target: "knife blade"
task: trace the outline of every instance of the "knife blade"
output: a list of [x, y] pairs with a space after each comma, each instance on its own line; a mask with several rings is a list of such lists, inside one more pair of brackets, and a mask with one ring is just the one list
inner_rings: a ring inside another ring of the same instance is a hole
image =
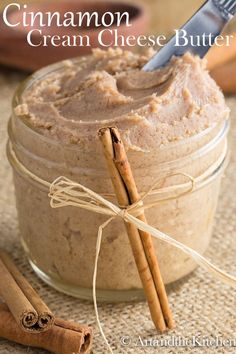
[[[210, 48], [214, 40], [222, 31], [227, 22], [230, 21], [236, 12], [236, 0], [207, 0], [202, 6], [184, 26], [180, 30], [176, 30], [176, 35], [172, 37], [170, 41], [158, 52], [150, 60], [143, 68], [144, 71], [153, 71], [167, 64], [172, 56], [182, 56], [185, 52], [190, 52], [203, 58]], [[199, 43], [195, 44], [192, 39], [196, 38], [197, 35]]]

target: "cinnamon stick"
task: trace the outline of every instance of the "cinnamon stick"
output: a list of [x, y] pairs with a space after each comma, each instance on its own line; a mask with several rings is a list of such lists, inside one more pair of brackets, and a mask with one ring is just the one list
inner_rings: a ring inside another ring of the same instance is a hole
[[[149, 234], [140, 231], [133, 225], [126, 222], [125, 224], [136, 263], [148, 303], [151, 315], [156, 328], [162, 332], [169, 328], [173, 328], [174, 323], [169, 306], [164, 284], [163, 283], [151, 237]], [[104, 128], [99, 131], [99, 136], [103, 146], [104, 153], [118, 202], [120, 206], [126, 207], [140, 200], [140, 199], [130, 166], [127, 157], [126, 153], [117, 128]], [[142, 221], [147, 222], [144, 213], [138, 216]]]
[[24, 332], [17, 323], [8, 308], [5, 304], [0, 304], [0, 337], [23, 345], [44, 349], [56, 354], [87, 354], [91, 351], [92, 339], [92, 333], [90, 327], [71, 322], [66, 321], [56, 318], [53, 326], [48, 331], [41, 333], [36, 333]]
[[25, 278], [19, 271], [11, 259], [9, 255], [2, 250], [0, 250], [0, 294], [1, 296], [7, 304], [16, 321], [23, 330], [31, 332], [42, 332], [47, 330], [52, 327], [54, 320], [54, 316], [46, 305]]

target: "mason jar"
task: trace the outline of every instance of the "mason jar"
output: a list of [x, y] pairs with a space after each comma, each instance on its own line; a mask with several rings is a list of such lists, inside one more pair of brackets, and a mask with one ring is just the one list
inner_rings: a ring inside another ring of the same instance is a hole
[[[84, 299], [92, 299], [92, 280], [94, 268], [97, 233], [99, 227], [108, 217], [93, 212], [69, 206], [64, 208], [52, 209], [50, 205], [49, 188], [25, 173], [25, 169], [50, 184], [60, 176], [64, 176], [89, 188], [102, 195], [108, 196], [112, 202], [116, 203], [113, 189], [97, 134], [99, 123], [95, 121], [88, 122], [81, 120], [79, 128], [81, 133], [86, 130], [88, 123], [94, 132], [94, 138], [86, 149], [76, 144], [68, 144], [57, 141], [36, 131], [27, 121], [16, 116], [14, 110], [22, 101], [23, 95], [42, 78], [52, 73], [62, 70], [62, 64], [59, 63], [40, 70], [24, 82], [18, 89], [13, 100], [12, 115], [9, 122], [9, 140], [7, 149], [8, 157], [13, 169], [14, 180], [21, 241], [30, 263], [36, 274], [48, 284], [65, 293]], [[145, 212], [149, 224], [202, 254], [206, 251], [210, 241], [221, 181], [227, 157], [227, 141], [228, 121], [209, 128], [191, 137], [164, 145], [148, 152], [128, 150], [128, 156], [139, 191], [142, 195], [158, 180], [163, 182], [145, 199], [145, 203], [150, 203], [154, 206]], [[97, 285], [97, 299], [103, 301], [130, 301], [144, 298], [142, 287], [122, 219], [117, 218], [104, 229], [98, 266]], [[193, 271], [196, 265], [190, 257], [167, 243], [153, 239], [164, 282], [168, 284], [176, 281]], [[190, 179], [194, 181], [193, 188], [188, 188], [184, 194], [182, 188]], [[79, 64], [79, 59], [74, 60]]]

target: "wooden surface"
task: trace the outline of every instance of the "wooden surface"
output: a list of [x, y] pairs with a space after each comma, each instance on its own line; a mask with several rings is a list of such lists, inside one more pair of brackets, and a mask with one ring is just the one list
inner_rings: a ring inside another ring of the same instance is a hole
[[[156, 34], [164, 34], [171, 35], [174, 29], [179, 28], [205, 1], [205, 0], [145, 0], [139, 0], [140, 3], [145, 4], [150, 13], [151, 20], [149, 27], [148, 32]], [[16, 2], [23, 4], [27, 3], [47, 1], [47, 4], [53, 0], [19, 0]], [[9, 0], [1, 0], [0, 5], [0, 9], [12, 2]], [[236, 29], [236, 18], [228, 27], [229, 31], [230, 30]], [[131, 2], [137, 3], [137, 0], [127, 0], [127, 2]], [[118, 0], [110, 0], [113, 1], [120, 1]]]

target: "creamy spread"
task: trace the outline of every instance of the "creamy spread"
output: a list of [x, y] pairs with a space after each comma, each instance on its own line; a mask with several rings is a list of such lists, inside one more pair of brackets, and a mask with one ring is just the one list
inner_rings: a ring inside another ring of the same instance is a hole
[[16, 108], [16, 114], [20, 116], [24, 115], [28, 123], [43, 134], [61, 141], [78, 144], [94, 136], [94, 131], [104, 125], [116, 125], [121, 129], [126, 145], [131, 148], [145, 149], [151, 149], [173, 141], [177, 141], [196, 134], [212, 125], [226, 119], [228, 115], [228, 109], [225, 105], [224, 97], [215, 83], [210, 77], [205, 67], [205, 62], [188, 54], [180, 58], [173, 58], [167, 67], [151, 72], [145, 72], [140, 70], [144, 64], [153, 53], [142, 56], [118, 49], [109, 51], [95, 50], [92, 57], [87, 58], [79, 65], [69, 61], [64, 63], [63, 70], [44, 77], [25, 93], [22, 104]]

